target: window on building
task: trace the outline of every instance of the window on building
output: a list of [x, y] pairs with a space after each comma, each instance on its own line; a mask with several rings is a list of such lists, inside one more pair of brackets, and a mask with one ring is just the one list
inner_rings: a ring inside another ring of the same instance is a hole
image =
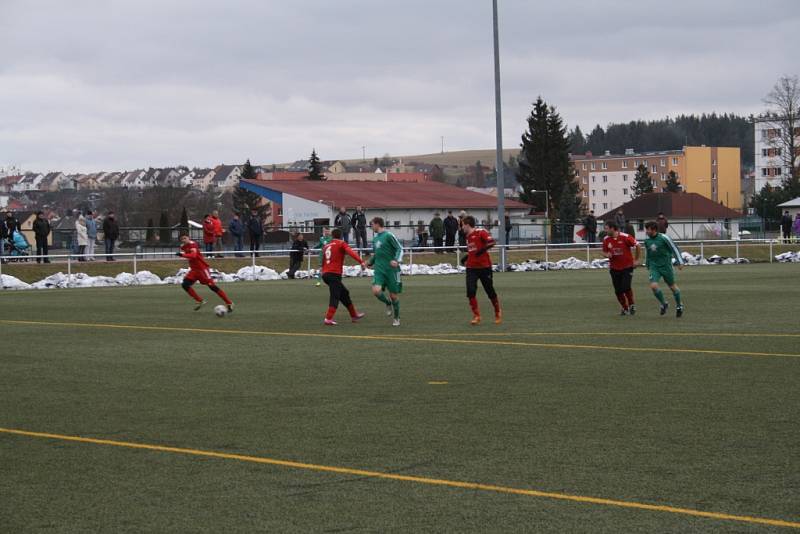
[[607, 182], [608, 181], [608, 177], [607, 175], [603, 175], [603, 182]]
[[584, 163], [582, 165], [582, 170], [587, 170], [587, 165], [588, 164]]
[[603, 206], [604, 209], [608, 209], [608, 203], [604, 203]]
[[583, 181], [583, 184], [588, 184], [588, 178], [586, 177], [584, 177], [582, 181]]
[[718, 160], [714, 159], [712, 161], [712, 166], [716, 166], [717, 165], [717, 161]]
[[666, 165], [666, 160], [662, 158], [660, 161], [660, 165], [661, 167], [665, 167]]
[[593, 197], [596, 196], [596, 190], [593, 190], [592, 189], [591, 194]]
[[603, 192], [603, 196], [608, 196], [608, 190], [605, 190], [604, 188]]
[[602, 170], [607, 170], [608, 166], [607, 162], [603, 161], [601, 165]]
[[639, 161], [641, 160], [635, 160], [635, 167], [638, 168], [641, 162]]
[[585, 190], [582, 195], [584, 199], [585, 198], [588, 198], [588, 194]]
[[622, 167], [623, 169], [627, 169], [628, 167], [628, 161], [626, 160], [622, 160]]
[[596, 209], [596, 205], [597, 204], [593, 203], [590, 205], [592, 206], [592, 210], [595, 210]]
[[678, 159], [677, 157], [673, 157], [672, 160], [672, 165], [676, 166], [677, 164], [678, 166]]
[[596, 168], [596, 166], [594, 162], [592, 162], [590, 166], [591, 170], [595, 170]]
[[651, 172], [655, 174], [657, 171], [657, 167], [656, 165], [652, 165], [651, 170]]
[[627, 188], [623, 188], [623, 195], [628, 195], [628, 190]]
[[596, 176], [592, 175], [592, 177], [591, 177], [593, 184], [596, 180]]
[[660, 179], [662, 180], [660, 181], [665, 181], [667, 176], [665, 173], [661, 173]]
[[712, 180], [717, 180], [717, 173], [715, 172], [716, 173], [712, 173]]
[[623, 181], [626, 182], [628, 181], [628, 176], [629, 175], [625, 174], [623, 176]]

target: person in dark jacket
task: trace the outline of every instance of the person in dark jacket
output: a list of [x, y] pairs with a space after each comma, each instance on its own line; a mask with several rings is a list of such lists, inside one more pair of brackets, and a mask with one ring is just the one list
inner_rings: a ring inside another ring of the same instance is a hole
[[586, 231], [586, 242], [592, 244], [596, 242], [597, 238], [597, 220], [594, 214], [594, 212], [592, 209], [586, 217], [584, 221], [584, 227]]
[[302, 233], [299, 232], [294, 235], [294, 240], [291, 247], [290, 258], [290, 264], [288, 274], [289, 279], [294, 279], [296, 271], [300, 269], [305, 252], [310, 248]]
[[781, 226], [783, 241], [785, 243], [791, 242], [791, 237], [792, 232], [793, 220], [788, 210], [785, 210], [781, 220]]
[[437, 211], [429, 224], [429, 231], [432, 238], [434, 247], [437, 247], [435, 251], [436, 254], [440, 254], [444, 252], [442, 248], [445, 231], [444, 223]]
[[513, 225], [508, 215], [505, 215], [504, 220], [505, 240], [505, 244], [508, 245], [510, 244], [510, 235], [513, 229]]
[[346, 244], [349, 242], [349, 236], [352, 225], [352, 221], [350, 215], [346, 211], [346, 207], [341, 207], [338, 213], [335, 218], [334, 225], [342, 230], [342, 238]]
[[119, 239], [120, 233], [119, 225], [116, 219], [113, 211], [109, 211], [103, 222], [102, 229], [103, 227], [105, 249], [106, 257], [106, 261], [115, 261], [115, 257], [111, 256], [114, 252], [115, 242]]
[[35, 221], [33, 223], [32, 228], [34, 232], [36, 245], [36, 262], [40, 264], [43, 260], [46, 263], [50, 263], [48, 256], [48, 238], [51, 232], [51, 227], [49, 221], [44, 217], [44, 213], [42, 211], [38, 211]]
[[247, 227], [250, 243], [250, 250], [255, 253], [255, 256], [258, 257], [258, 252], [261, 247], [261, 242], [264, 231], [262, 222], [257, 209], [251, 210], [251, 215], [247, 223]]
[[659, 212], [657, 217], [656, 222], [659, 233], [666, 234], [669, 226], [669, 222], [663, 212]]
[[244, 225], [241, 220], [238, 212], [235, 212], [232, 219], [229, 224], [229, 231], [234, 241], [235, 257], [244, 257], [244, 253], [239, 252], [243, 250]]
[[452, 251], [452, 247], [454, 246], [456, 236], [459, 230], [459, 221], [452, 215], [452, 210], [448, 210], [448, 214], [443, 223], [444, 224], [445, 238], [445, 246], [450, 247], [447, 251]]
[[458, 239], [459, 247], [466, 247], [467, 243], [466, 233], [463, 228], [463, 220], [467, 215], [466, 211], [462, 210], [459, 215], [458, 220]]
[[369, 255], [367, 248], [368, 247], [367, 240], [367, 219], [362, 207], [358, 205], [351, 218], [351, 223], [354, 230], [355, 240], [357, 249], [365, 250], [360, 254], [364, 257]]
[[20, 224], [18, 220], [14, 216], [12, 212], [8, 212], [5, 219], [4, 223], [6, 230], [5, 237], [10, 240], [13, 238], [13, 233], [20, 229]]

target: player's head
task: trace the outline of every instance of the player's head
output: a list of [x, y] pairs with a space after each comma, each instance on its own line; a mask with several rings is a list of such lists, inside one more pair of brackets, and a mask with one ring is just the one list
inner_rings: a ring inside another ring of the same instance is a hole
[[656, 222], [654, 221], [649, 221], [645, 223], [645, 228], [647, 235], [651, 237], [655, 237], [658, 233], [658, 226]]
[[342, 239], [342, 230], [339, 228], [334, 228], [331, 233], [333, 239]]
[[468, 233], [472, 231], [476, 227], [476, 222], [474, 217], [470, 215], [465, 215], [462, 221], [462, 226], [465, 232]]
[[617, 236], [619, 232], [619, 225], [614, 221], [606, 221], [604, 224], [606, 232], [613, 237]]
[[331, 228], [327, 226], [324, 226], [322, 229], [322, 234], [325, 236], [330, 236], [331, 234]]
[[188, 234], [182, 232], [180, 235], [179, 239], [181, 243], [186, 244], [190, 241], [190, 238]]
[[371, 220], [371, 225], [374, 232], [380, 232], [384, 230], [385, 224], [384, 219], [381, 217], [376, 217]]
[[219, 215], [219, 211], [215, 209], [216, 210], [213, 210], [212, 214], [214, 217], [218, 217]]

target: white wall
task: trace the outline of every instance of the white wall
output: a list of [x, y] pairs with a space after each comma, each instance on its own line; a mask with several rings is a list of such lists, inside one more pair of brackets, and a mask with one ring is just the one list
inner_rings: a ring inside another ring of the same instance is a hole
[[631, 200], [631, 191], [635, 178], [635, 170], [626, 169], [621, 171], [597, 171], [591, 172], [585, 185], [588, 194], [587, 201], [588, 208], [598, 214], [602, 213], [620, 206]]
[[296, 196], [284, 193], [283, 198], [282, 210], [283, 214], [283, 222], [284, 226], [297, 225], [302, 225], [306, 223], [313, 223], [313, 220], [319, 218], [330, 218], [332, 222], [334, 216], [332, 208], [328, 205], [324, 203], [310, 201]]

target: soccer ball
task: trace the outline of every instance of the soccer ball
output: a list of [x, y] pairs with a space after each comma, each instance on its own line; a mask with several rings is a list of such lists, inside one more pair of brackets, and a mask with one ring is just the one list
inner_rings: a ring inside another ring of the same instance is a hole
[[219, 317], [223, 317], [227, 315], [228, 311], [226, 306], [222, 305], [218, 305], [214, 307], [214, 311], [215, 315]]

